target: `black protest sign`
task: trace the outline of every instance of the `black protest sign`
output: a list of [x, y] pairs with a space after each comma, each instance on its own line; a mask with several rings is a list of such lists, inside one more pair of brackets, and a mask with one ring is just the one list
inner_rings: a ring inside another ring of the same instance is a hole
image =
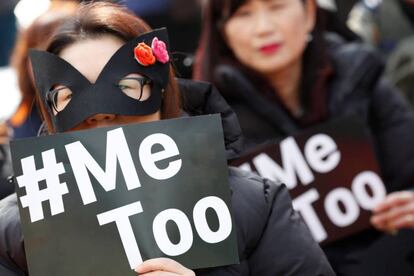
[[14, 170], [17, 182], [17, 191], [30, 276], [61, 275], [137, 275], [131, 269], [147, 259], [162, 256], [172, 258], [190, 268], [221, 266], [238, 262], [237, 245], [232, 217], [230, 211], [230, 195], [221, 121], [218, 115], [186, 118], [68, 133], [16, 141], [11, 144]]
[[295, 209], [301, 213], [316, 241], [325, 244], [351, 235], [370, 227], [369, 219], [371, 210], [386, 197], [385, 187], [379, 175], [379, 170], [370, 138], [363, 126], [357, 119], [352, 117], [333, 121], [305, 131], [293, 137], [289, 137], [276, 144], [263, 146], [235, 161], [231, 164], [249, 170], [254, 170], [264, 177], [274, 180], [282, 181], [290, 190]]

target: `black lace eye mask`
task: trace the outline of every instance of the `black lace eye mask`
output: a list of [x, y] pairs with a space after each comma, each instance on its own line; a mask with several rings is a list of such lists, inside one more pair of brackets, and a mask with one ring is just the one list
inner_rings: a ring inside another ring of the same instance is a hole
[[[90, 83], [83, 75], [70, 64], [56, 55], [43, 51], [31, 50], [30, 55], [36, 86], [43, 102], [48, 106], [55, 129], [59, 132], [64, 132], [74, 127], [93, 115], [101, 113], [123, 115], [144, 115], [153, 114], [161, 108], [162, 93], [168, 84], [169, 77], [168, 35], [166, 29], [162, 28], [141, 35], [122, 46], [110, 59], [102, 70], [94, 84]], [[117, 84], [126, 76], [137, 73], [147, 77], [151, 82], [151, 95], [144, 101], [132, 98], [125, 94]], [[67, 87], [71, 92], [71, 98], [63, 110], [54, 115], [54, 111], [50, 103], [50, 91], [54, 89], [57, 85]]]

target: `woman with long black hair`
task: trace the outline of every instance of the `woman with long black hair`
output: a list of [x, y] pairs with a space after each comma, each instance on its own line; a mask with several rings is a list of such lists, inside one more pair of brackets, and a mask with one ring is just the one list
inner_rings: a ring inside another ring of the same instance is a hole
[[[322, 33], [323, 21], [317, 15], [316, 0], [210, 0], [205, 2], [203, 32], [196, 59], [195, 78], [214, 83], [238, 116], [249, 150], [260, 144], [275, 141], [297, 133], [304, 129], [344, 116], [355, 116], [364, 124], [371, 135], [389, 196], [372, 211], [371, 223], [375, 228], [323, 247], [336, 272], [340, 275], [389, 275], [384, 266], [398, 268], [392, 272], [401, 275], [412, 275], [414, 266], [407, 261], [414, 247], [407, 253], [401, 253], [402, 243], [390, 241], [397, 253], [389, 257], [387, 252], [375, 247], [376, 242], [384, 238], [386, 233], [414, 227], [414, 146], [412, 142], [414, 135], [414, 115], [408, 104], [403, 100], [395, 89], [381, 77], [383, 66], [378, 54], [367, 46], [359, 43], [346, 43], [339, 37]], [[375, 255], [384, 258], [376, 264]]]

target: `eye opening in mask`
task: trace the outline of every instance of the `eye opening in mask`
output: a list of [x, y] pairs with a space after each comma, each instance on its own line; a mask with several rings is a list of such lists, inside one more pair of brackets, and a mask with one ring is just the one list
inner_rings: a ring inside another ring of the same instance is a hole
[[152, 80], [147, 77], [137, 74], [129, 74], [120, 80], [116, 86], [127, 96], [136, 100], [140, 101], [144, 101], [148, 99], [151, 95], [152, 85], [153, 84]]
[[51, 108], [54, 114], [55, 115], [60, 112], [64, 110], [71, 100], [72, 96], [72, 91], [67, 87], [63, 85], [54, 85], [47, 94], [46, 99], [48, 104]]

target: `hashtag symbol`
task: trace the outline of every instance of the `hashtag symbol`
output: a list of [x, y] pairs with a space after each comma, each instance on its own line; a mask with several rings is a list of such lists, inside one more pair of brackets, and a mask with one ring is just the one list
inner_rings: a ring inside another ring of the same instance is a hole
[[[60, 183], [59, 175], [66, 172], [62, 163], [57, 163], [54, 149], [42, 152], [43, 168], [36, 171], [34, 156], [27, 157], [21, 160], [23, 174], [17, 177], [18, 186], [21, 188], [25, 187], [26, 191], [26, 195], [19, 197], [23, 208], [28, 208], [30, 214], [31, 222], [35, 222], [44, 219], [44, 215], [42, 206], [42, 202], [49, 201], [52, 216], [64, 212], [63, 195], [68, 193], [66, 182]], [[41, 190], [40, 191], [39, 182], [44, 180], [46, 183], [46, 188]]]

